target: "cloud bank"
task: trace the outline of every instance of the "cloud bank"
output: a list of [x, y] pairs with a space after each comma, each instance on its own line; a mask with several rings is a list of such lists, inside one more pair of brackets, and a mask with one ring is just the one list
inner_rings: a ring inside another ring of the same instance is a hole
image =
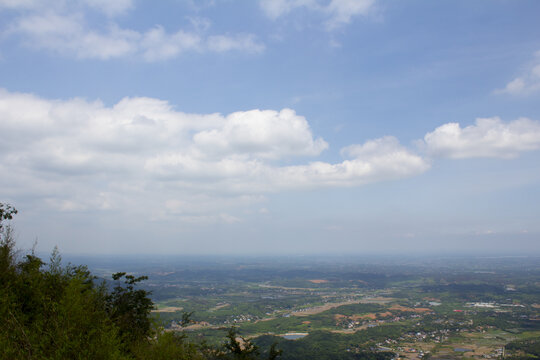
[[151, 98], [125, 98], [110, 108], [98, 101], [90, 102], [82, 99], [48, 100], [30, 94], [12, 93], [2, 89], [0, 93], [0, 131], [5, 139], [0, 146], [0, 170], [4, 175], [0, 180], [4, 195], [11, 198], [30, 197], [46, 203], [57, 210], [74, 211], [89, 209], [142, 209], [158, 214], [182, 214], [191, 219], [201, 216], [228, 221], [227, 208], [260, 202], [267, 193], [296, 189], [351, 186], [417, 175], [427, 170], [429, 165], [423, 158], [404, 147], [392, 136], [349, 146], [341, 152], [347, 159], [337, 163], [310, 161], [328, 148], [327, 141], [314, 136], [306, 119], [290, 109], [237, 111], [228, 115], [214, 114], [189, 114], [178, 111], [165, 101]]
[[[194, 25], [192, 29], [180, 29], [169, 33], [159, 24], [145, 31], [123, 28], [116, 23], [113, 18], [126, 12], [134, 6], [131, 0], [116, 1], [88, 0], [80, 2], [52, 1], [29, 1], [16, 2], [5, 0], [0, 3], [0, 8], [18, 11], [19, 15], [3, 29], [5, 35], [19, 38], [23, 44], [31, 48], [49, 51], [63, 55], [84, 59], [92, 59], [105, 60], [128, 57], [151, 62], [167, 60], [178, 56], [186, 52], [206, 52], [219, 53], [233, 51], [244, 53], [255, 54], [263, 52], [266, 47], [252, 34], [208, 34], [209, 21], [205, 21], [205, 27]], [[108, 17], [105, 25], [97, 27], [89, 25], [86, 15], [91, 8]]]
[[474, 125], [462, 127], [457, 123], [447, 123], [426, 134], [421, 142], [421, 152], [416, 152], [404, 146], [392, 135], [348, 145], [340, 151], [343, 160], [334, 163], [316, 160], [330, 145], [322, 138], [314, 135], [307, 120], [292, 109], [239, 111], [229, 114], [191, 114], [178, 111], [165, 101], [145, 97], [125, 98], [112, 106], [77, 98], [69, 100], [49, 100], [30, 94], [0, 90], [0, 132], [4, 136], [0, 146], [0, 185], [4, 198], [25, 199], [57, 211], [83, 211], [94, 210], [152, 214], [152, 219], [171, 219], [196, 223], [212, 221], [230, 223], [241, 221], [231, 210], [259, 207], [269, 193], [355, 186], [416, 176], [428, 170], [432, 161], [441, 158], [461, 159], [482, 157], [513, 158], [522, 152], [540, 149], [540, 122], [524, 118], [506, 122], [498, 118], [477, 119]]
[[474, 124], [463, 128], [457, 123], [448, 123], [438, 127], [432, 132], [425, 135], [424, 140], [427, 151], [432, 156], [458, 159], [463, 158], [488, 157], [497, 158], [512, 158], [518, 156], [520, 152], [540, 149], [540, 122], [522, 118], [505, 123], [498, 117], [492, 118], [478, 118]]

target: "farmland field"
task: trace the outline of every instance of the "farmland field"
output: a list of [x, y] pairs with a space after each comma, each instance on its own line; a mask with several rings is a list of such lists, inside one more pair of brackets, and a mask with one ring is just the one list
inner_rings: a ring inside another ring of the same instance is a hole
[[[217, 344], [222, 342], [229, 328], [235, 327], [244, 338], [263, 347], [275, 342], [284, 350], [283, 359], [306, 359], [318, 348], [318, 359], [351, 358], [355, 354], [370, 353], [385, 359], [386, 354], [405, 359], [432, 358], [500, 358], [507, 344], [523, 340], [537, 341], [540, 337], [540, 275], [539, 258], [463, 258], [367, 259], [343, 258], [261, 259], [247, 258], [225, 259], [154, 259], [143, 266], [119, 262], [133, 273], [150, 275], [144, 287], [151, 291], [156, 307], [154, 316], [168, 331], [181, 332], [194, 340]], [[105, 277], [110, 271], [111, 264], [94, 262], [92, 266]], [[190, 323], [182, 325], [182, 316], [190, 314]]]

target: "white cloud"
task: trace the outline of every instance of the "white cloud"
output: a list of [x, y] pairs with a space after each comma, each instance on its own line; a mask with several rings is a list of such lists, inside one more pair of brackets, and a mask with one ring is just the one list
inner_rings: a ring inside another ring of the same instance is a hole
[[15, 9], [32, 9], [36, 8], [41, 5], [42, 1], [38, 0], [0, 0], [0, 8]]
[[181, 52], [200, 48], [201, 37], [194, 33], [190, 33], [182, 31], [181, 30], [174, 34], [167, 34], [161, 25], [146, 32], [142, 37], [140, 44], [143, 58], [147, 61], [152, 61], [163, 60], [175, 57]]
[[[370, 151], [340, 163], [314, 162], [304, 165], [276, 166], [265, 161], [266, 155], [261, 156], [257, 149], [244, 149], [244, 153], [236, 153], [229, 156], [225, 154], [220, 158], [200, 156], [206, 154], [204, 149], [201, 153], [201, 147], [187, 153], [170, 153], [156, 156], [146, 163], [146, 170], [168, 180], [181, 178], [196, 182], [207, 189], [209, 184], [219, 184], [219, 189], [226, 189], [233, 193], [247, 193], [272, 192], [290, 189], [311, 189], [323, 187], [342, 187], [363, 185], [369, 183], [396, 179], [413, 176], [426, 171], [429, 167], [428, 163], [418, 155], [413, 154], [399, 144], [396, 139], [391, 137], [366, 142], [366, 144], [356, 146], [370, 148]], [[289, 140], [284, 138], [285, 143]]]
[[311, 156], [318, 155], [329, 146], [322, 138], [313, 139], [309, 126], [305, 118], [297, 115], [292, 109], [285, 109], [279, 112], [271, 110], [255, 110], [232, 113], [225, 118], [221, 127], [197, 133], [193, 139], [196, 146], [207, 153], [216, 156], [222, 156], [226, 154], [248, 154], [253, 158], [274, 159], [290, 156]]
[[45, 14], [24, 16], [20, 18], [10, 26], [8, 33], [23, 35], [23, 41], [28, 45], [40, 49], [50, 50], [67, 55], [74, 55], [80, 58], [95, 58], [104, 60], [136, 53], [141, 35], [134, 31], [121, 29], [113, 25], [104, 34], [90, 31], [84, 27], [84, 19], [79, 15], [64, 16], [49, 12]]
[[529, 64], [523, 72], [521, 76], [515, 78], [508, 83], [504, 88], [495, 90], [494, 92], [500, 94], [522, 95], [526, 95], [540, 90], [540, 51], [535, 53], [534, 60]]
[[279, 17], [287, 14], [293, 10], [302, 7], [306, 7], [313, 10], [319, 8], [316, 0], [260, 0], [260, 5], [269, 18], [276, 19]]
[[[73, 56], [84, 59], [96, 59], [105, 60], [124, 57], [138, 58], [150, 62], [171, 59], [187, 51], [208, 52], [226, 52], [233, 51], [249, 53], [259, 53], [265, 50], [264, 44], [260, 43], [253, 34], [206, 35], [209, 24], [199, 20], [192, 30], [178, 30], [174, 32], [167, 32], [162, 26], [158, 25], [144, 32], [122, 28], [113, 22], [102, 28], [96, 29], [88, 25], [83, 11], [70, 11], [53, 8], [39, 11], [40, 1], [28, 5], [30, 12], [26, 12], [8, 25], [5, 35], [20, 37], [22, 43], [32, 48], [46, 50], [68, 56]], [[132, 5], [131, 1], [109, 2], [93, 0], [88, 2], [94, 6], [98, 6], [104, 13], [111, 14], [126, 10]]]
[[5, 9], [43, 11], [53, 11], [84, 10], [84, 6], [89, 7], [104, 13], [109, 16], [113, 16], [121, 14], [125, 12], [133, 7], [133, 0], [82, 0], [78, 1], [58, 0], [0, 0], [0, 9], [5, 8]]
[[221, 35], [209, 36], [207, 40], [207, 48], [212, 51], [217, 52], [224, 52], [236, 50], [243, 51], [251, 53], [260, 53], [264, 51], [265, 47], [262, 43], [258, 42], [253, 34], [238, 34], [236, 35]]
[[332, 0], [328, 6], [327, 5], [326, 11], [330, 17], [327, 22], [327, 26], [331, 29], [350, 22], [352, 17], [361, 15], [366, 16], [372, 8], [374, 4], [375, 0]]
[[329, 146], [323, 139], [314, 137], [306, 119], [289, 109], [239, 111], [226, 116], [218, 114], [187, 114], [174, 110], [167, 102], [150, 98], [125, 98], [112, 107], [106, 107], [100, 101], [90, 102], [80, 99], [48, 100], [29, 94], [12, 93], [2, 89], [0, 93], [0, 131], [4, 139], [0, 144], [0, 187], [8, 198], [30, 198], [60, 211], [115, 210], [151, 213], [156, 220], [174, 217], [190, 222], [201, 220], [233, 223], [241, 220], [228, 213], [231, 208], [254, 205], [258, 209], [264, 193], [295, 189], [353, 186], [417, 175], [430, 166], [420, 157], [407, 150], [392, 136], [349, 147], [342, 152], [349, 158], [337, 164], [318, 161], [306, 163], [301, 159], [318, 155]]
[[281, 169], [284, 179], [290, 184], [306, 185], [314, 187], [323, 186], [356, 186], [374, 182], [398, 179], [417, 175], [427, 170], [430, 166], [423, 158], [411, 152], [401, 145], [397, 139], [391, 136], [370, 140], [362, 144], [352, 145], [343, 149], [341, 153], [352, 158], [337, 164], [331, 164], [323, 162], [315, 162], [305, 166], [292, 166]]
[[346, 147], [341, 150], [341, 155], [357, 158], [373, 157], [380, 153], [390, 154], [398, 151], [402, 151], [403, 147], [400, 146], [399, 141], [395, 137], [391, 136], [387, 136], [382, 138], [369, 141], [362, 145], [353, 145]]
[[344, 24], [350, 23], [351, 19], [356, 16], [367, 16], [374, 6], [375, 0], [333, 0], [329, 1], [307, 0], [260, 0], [260, 6], [269, 18], [275, 19], [288, 14], [296, 9], [303, 8], [322, 14], [326, 17], [326, 23], [327, 29], [331, 30]]
[[438, 127], [432, 132], [425, 135], [424, 140], [428, 153], [434, 156], [453, 158], [493, 157], [500, 158], [509, 158], [516, 157], [520, 152], [540, 149], [540, 122], [522, 118], [505, 123], [497, 117], [492, 118], [478, 118], [474, 124], [463, 128], [457, 123], [448, 123]]

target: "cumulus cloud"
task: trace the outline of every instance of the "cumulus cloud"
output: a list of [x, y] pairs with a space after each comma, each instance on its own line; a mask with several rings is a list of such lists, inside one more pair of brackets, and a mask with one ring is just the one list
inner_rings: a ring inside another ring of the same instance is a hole
[[[69, 56], [73, 56], [84, 59], [96, 59], [105, 60], [130, 56], [151, 62], [174, 58], [187, 51], [208, 52], [224, 52], [233, 51], [249, 53], [261, 53], [266, 47], [252, 34], [237, 34], [207, 35], [209, 24], [200, 27], [201, 20], [190, 30], [181, 29], [174, 32], [169, 32], [159, 25], [145, 31], [122, 28], [110, 20], [105, 27], [97, 28], [90, 26], [86, 20], [84, 9], [62, 6], [63, 2], [59, 2], [60, 5], [45, 7], [46, 1], [29, 1], [17, 6], [5, 1], [0, 6], [25, 9], [15, 20], [8, 24], [5, 34], [11, 36], [18, 36], [23, 44], [36, 49], [42, 49]], [[86, 0], [88, 6], [94, 7], [111, 16], [127, 10], [134, 4], [127, 0], [115, 2], [96, 0]]]
[[[0, 90], [0, 129], [3, 139], [0, 143], [0, 186], [4, 197], [12, 199], [29, 199], [52, 209], [72, 212], [93, 210], [150, 213], [153, 220], [174, 219], [188, 223], [216, 222], [231, 223], [242, 221], [239, 210], [249, 208], [255, 214], [268, 193], [336, 187], [348, 187], [415, 176], [428, 170], [431, 162], [401, 144], [394, 136], [386, 136], [341, 148], [342, 161], [327, 162], [316, 159], [330, 146], [323, 139], [314, 135], [306, 118], [289, 109], [239, 111], [229, 114], [188, 114], [177, 110], [166, 101], [146, 97], [125, 98], [112, 106], [82, 99], [52, 100], [29, 94]], [[477, 120], [474, 125], [463, 127], [456, 123], [445, 124], [426, 134], [422, 142], [430, 158], [442, 157], [455, 158], [486, 157], [509, 158], [517, 156], [520, 152], [540, 149], [540, 122], [524, 118], [508, 122], [495, 118]]]
[[390, 136], [368, 141], [363, 144], [352, 145], [344, 149], [343, 153], [353, 157], [338, 164], [332, 164], [324, 162], [314, 162], [307, 165], [291, 166], [279, 169], [277, 176], [289, 186], [308, 186], [312, 187], [329, 186], [356, 186], [376, 182], [404, 178], [420, 174], [429, 169], [429, 164], [421, 157], [401, 146], [396, 138]]
[[478, 118], [474, 124], [463, 128], [457, 123], [448, 123], [436, 128], [433, 132], [426, 134], [424, 138], [426, 149], [430, 155], [457, 159], [462, 158], [484, 157], [507, 158], [516, 157], [520, 152], [540, 149], [540, 122], [524, 118], [504, 123], [498, 116], [491, 118]]
[[331, 30], [344, 24], [350, 23], [352, 18], [356, 16], [366, 16], [372, 10], [375, 0], [332, 0], [329, 2], [323, 2], [316, 0], [261, 0], [260, 5], [264, 12], [272, 19], [276, 19], [289, 13], [296, 9], [303, 8], [322, 14], [326, 17], [326, 23], [327, 29]]
[[318, 155], [329, 146], [322, 138], [313, 139], [309, 126], [305, 118], [297, 115], [292, 109], [285, 109], [279, 112], [271, 110], [255, 110], [233, 113], [227, 116], [220, 127], [200, 132], [193, 137], [194, 143], [199, 149], [203, 150], [208, 154], [214, 154], [214, 156], [221, 156], [225, 154], [248, 155], [255, 158], [274, 159], [290, 156], [304, 155], [309, 156]]
[[2, 89], [0, 93], [0, 130], [4, 139], [0, 145], [0, 186], [9, 198], [25, 197], [36, 199], [60, 211], [80, 211], [90, 209], [101, 209], [151, 212], [155, 218], [177, 217], [194, 223], [198, 219], [233, 223], [240, 220], [226, 212], [231, 208], [261, 203], [264, 193], [295, 189], [351, 186], [412, 176], [426, 171], [429, 166], [420, 156], [413, 154], [391, 136], [348, 147], [342, 151], [347, 160], [337, 163], [305, 160], [320, 155], [329, 145], [321, 138], [314, 137], [306, 119], [290, 109], [240, 111], [225, 116], [220, 114], [189, 114], [178, 111], [165, 101], [151, 98], [125, 98], [109, 108], [98, 101], [90, 102], [82, 99], [48, 100], [30, 94], [12, 93]]
[[540, 51], [537, 51], [535, 54], [534, 60], [529, 64], [523, 72], [521, 76], [515, 78], [509, 82], [507, 84], [504, 88], [495, 90], [495, 93], [501, 94], [522, 95], [526, 95], [540, 90]]

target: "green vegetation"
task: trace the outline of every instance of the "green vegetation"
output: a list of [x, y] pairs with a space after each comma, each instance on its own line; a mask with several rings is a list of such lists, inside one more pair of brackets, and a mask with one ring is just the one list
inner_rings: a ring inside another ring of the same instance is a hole
[[395, 355], [391, 352], [376, 352], [365, 346], [357, 346], [357, 340], [349, 336], [344, 336], [327, 332], [317, 331], [312, 334], [308, 337], [294, 341], [290, 341], [270, 336], [263, 336], [257, 339], [257, 343], [262, 346], [266, 346], [270, 343], [276, 341], [279, 347], [283, 349], [283, 359], [298, 360], [305, 360], [311, 359], [324, 360], [350, 360], [354, 359], [385, 360], [391, 360]]
[[[145, 276], [136, 277], [122, 272], [113, 274], [114, 287], [110, 291], [105, 282], [98, 284], [95, 278], [85, 266], [62, 266], [58, 250], [54, 250], [47, 264], [32, 252], [22, 257], [15, 249], [12, 228], [4, 223], [18, 212], [9, 205], [0, 204], [0, 323], [0, 358], [5, 359], [194, 359], [260, 359], [258, 347], [245, 339], [237, 340], [235, 329], [229, 332], [228, 341], [217, 347], [189, 341], [185, 335], [165, 331], [152, 320], [150, 313], [154, 306], [148, 291], [136, 287], [137, 283], [146, 280]], [[275, 359], [281, 352], [271, 345], [266, 358]], [[189, 322], [188, 315], [184, 313], [182, 325]]]
[[[233, 323], [244, 336], [260, 347], [267, 347], [275, 341], [283, 351], [282, 359], [330, 359], [391, 358], [397, 354], [402, 358], [501, 358], [505, 345], [517, 339], [534, 339], [540, 337], [538, 293], [540, 275], [537, 258], [509, 258], [439, 259], [435, 265], [432, 259], [405, 260], [392, 266], [381, 263], [365, 266], [359, 261], [337, 258], [332, 264], [326, 259], [278, 259], [269, 260], [239, 259], [192, 264], [180, 259], [155, 269], [147, 269], [154, 290], [166, 288], [171, 297], [160, 297], [160, 307], [175, 306], [194, 311], [195, 325], [182, 330], [173, 326], [180, 313], [172, 311], [158, 314], [164, 325], [195, 338], [217, 344], [225, 334], [227, 326]], [[140, 266], [132, 269], [143, 273]], [[430, 261], [426, 267], [421, 261]], [[189, 280], [183, 278], [189, 273]]]
[[506, 345], [506, 350], [508, 354], [508, 359], [518, 360], [525, 359], [536, 359], [540, 358], [540, 341], [539, 337], [534, 339], [530, 339], [514, 341]]
[[530, 359], [539, 357], [540, 321], [540, 263], [538, 258], [483, 258], [401, 259], [311, 258], [200, 258], [177, 257], [141, 260], [88, 258], [89, 268], [83, 266], [63, 265], [56, 248], [46, 263], [32, 252], [25, 254], [16, 251], [10, 226], [5, 224], [17, 213], [14, 208], [0, 203], [0, 322], [0, 358], [13, 359], [247, 359], [273, 359], [290, 360], [428, 358], [491, 358]]
[[[105, 285], [97, 286], [86, 267], [74, 266], [61, 267], [59, 255], [54, 251], [48, 266], [39, 258], [32, 253], [19, 259], [15, 251], [11, 228], [7, 226], [2, 226], [0, 252], [0, 318], [3, 325], [0, 329], [0, 351], [6, 359], [62, 359], [73, 358], [116, 359], [127, 358], [133, 343], [141, 338], [126, 339], [122, 337], [121, 328], [115, 321], [110, 312], [116, 310], [109, 300]], [[3, 219], [7, 218], [2, 214]]]

